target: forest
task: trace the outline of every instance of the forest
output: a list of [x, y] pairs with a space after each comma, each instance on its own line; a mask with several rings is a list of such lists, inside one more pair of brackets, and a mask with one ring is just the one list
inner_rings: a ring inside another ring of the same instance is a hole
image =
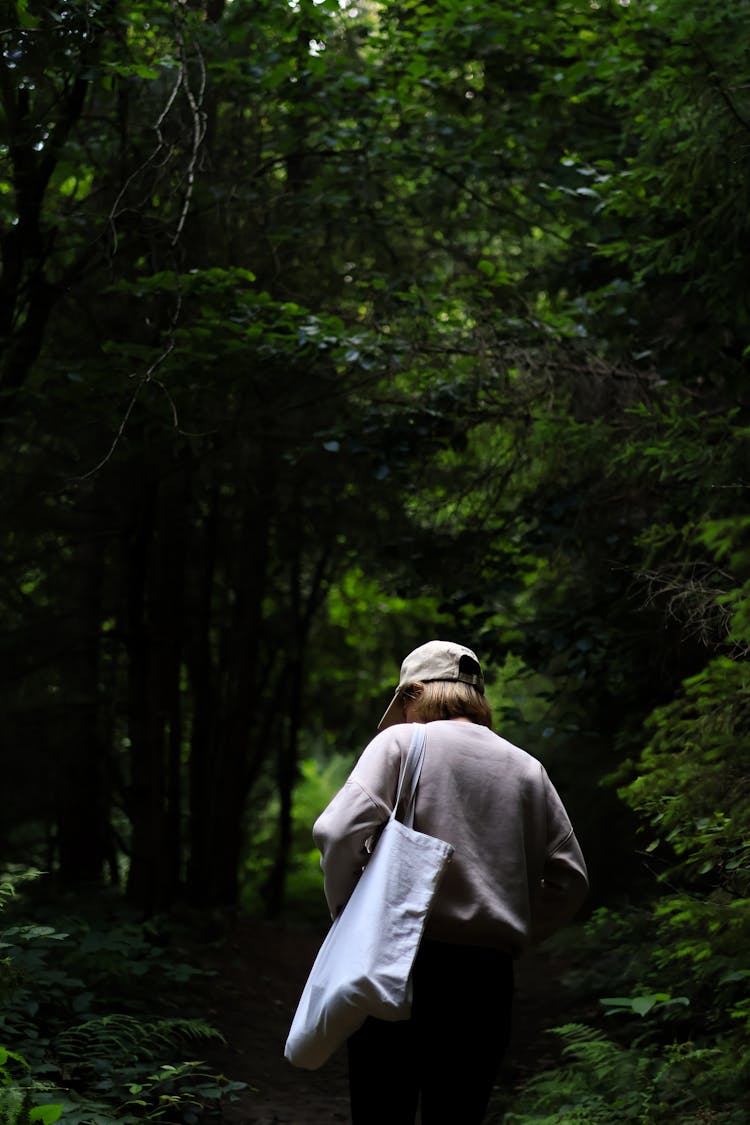
[[555, 950], [565, 961], [554, 1054], [507, 1094], [493, 1121], [520, 1124], [740, 1125], [750, 1121], [750, 385], [750, 0], [294, 0], [2, 0], [0, 26], [0, 614], [3, 814], [0, 831], [0, 1122], [94, 1125], [217, 1122], [251, 1073], [222, 1074], [194, 1061], [220, 1034], [199, 1002], [156, 1009], [154, 997], [188, 990], [205, 970], [199, 941], [174, 951], [181, 932], [225, 933], [237, 917], [314, 928], [326, 925], [321, 876], [309, 829], [375, 731], [407, 651], [435, 636], [461, 641], [483, 659], [497, 731], [541, 759], [566, 803], [590, 868], [591, 899]]

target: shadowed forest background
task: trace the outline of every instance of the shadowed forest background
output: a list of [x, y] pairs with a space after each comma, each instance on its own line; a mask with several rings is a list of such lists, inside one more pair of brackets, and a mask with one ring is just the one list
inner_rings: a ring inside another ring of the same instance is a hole
[[524, 4], [459, 0], [5, 0], [0, 6], [0, 483], [3, 554], [0, 582], [3, 927], [0, 969], [0, 1121], [80, 1124], [217, 1121], [239, 1086], [193, 1061], [217, 1033], [198, 1008], [177, 1016], [154, 1002], [202, 977], [200, 940], [178, 957], [173, 943], [190, 931], [211, 944], [235, 916], [325, 927], [321, 880], [309, 828], [375, 730], [406, 651], [435, 636], [470, 644], [486, 665], [496, 730], [542, 759], [567, 804], [590, 866], [592, 898], [571, 937], [572, 971], [549, 985], [564, 995], [560, 1058], [509, 1097], [508, 1123], [624, 1122], [739, 1125], [750, 1120], [750, 507], [750, 178], [749, 0], [529, 0]]

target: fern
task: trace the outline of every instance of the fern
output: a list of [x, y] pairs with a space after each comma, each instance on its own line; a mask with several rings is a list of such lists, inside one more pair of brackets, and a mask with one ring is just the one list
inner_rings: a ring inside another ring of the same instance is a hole
[[[86, 918], [66, 917], [63, 930], [47, 924], [44, 912], [30, 912], [18, 890], [25, 877], [13, 875], [0, 882], [0, 911], [9, 906], [16, 918], [0, 930], [4, 950], [0, 963], [0, 1032], [15, 1050], [0, 1047], [0, 1125], [53, 1125], [60, 1117], [68, 1125], [133, 1125], [150, 1120], [199, 1121], [201, 1113], [214, 1112], [223, 1100], [234, 1100], [244, 1085], [225, 1078], [194, 1058], [196, 1041], [225, 1041], [218, 1030], [203, 1020], [139, 1015], [153, 999], [153, 976], [158, 973], [163, 984], [182, 982], [201, 971], [176, 959], [154, 942], [147, 926], [134, 924], [126, 913], [121, 924], [97, 930]], [[98, 1008], [120, 992], [127, 973], [129, 1014]], [[141, 989], [133, 990], [133, 967], [138, 967], [137, 982]]]
[[[538, 1075], [525, 1084], [505, 1118], [506, 1125], [618, 1125], [629, 1122], [640, 1125], [698, 1125], [710, 1121], [714, 1125], [747, 1125], [750, 1118], [731, 1098], [733, 1083], [740, 1082], [748, 1057], [738, 1059], [734, 1070], [727, 1067], [723, 1049], [698, 1047], [690, 1041], [661, 1047], [643, 1044], [623, 1046], [612, 1041], [601, 1031], [575, 1022], [551, 1029], [563, 1042], [563, 1065]], [[716, 1090], [721, 1091], [721, 1104], [715, 1104]]]
[[10, 1086], [0, 1090], [0, 1122], [4, 1125], [25, 1125], [25, 1121], [28, 1120], [28, 1100], [27, 1091]]
[[171, 1054], [182, 1042], [200, 1040], [225, 1041], [218, 1030], [201, 1020], [176, 1018], [144, 1021], [125, 1014], [114, 1013], [94, 1018], [69, 1028], [60, 1033], [55, 1040], [56, 1053], [67, 1063], [84, 1069], [94, 1067], [94, 1060], [99, 1070], [104, 1062], [119, 1066], [157, 1059], [166, 1053]]
[[562, 1052], [566, 1065], [536, 1076], [526, 1084], [518, 1104], [519, 1111], [507, 1114], [507, 1122], [516, 1125], [599, 1125], [612, 1125], [619, 1121], [644, 1122], [643, 1114], [653, 1085], [653, 1062], [634, 1049], [622, 1047], [606, 1037], [603, 1031], [579, 1023], [570, 1023], [551, 1030], [565, 1043]]
[[[28, 1075], [29, 1065], [21, 1055], [0, 1046], [0, 1125], [31, 1125], [35, 1122], [40, 1122], [44, 1125], [51, 1125], [59, 1118], [61, 1107], [58, 1103], [38, 1106], [33, 1104], [33, 1096], [50, 1090], [50, 1084], [35, 1080]], [[20, 1078], [13, 1072], [21, 1072]]]

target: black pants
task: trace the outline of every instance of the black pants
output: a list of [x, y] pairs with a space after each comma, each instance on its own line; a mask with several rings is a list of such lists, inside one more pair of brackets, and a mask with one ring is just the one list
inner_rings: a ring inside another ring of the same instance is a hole
[[484, 948], [423, 941], [414, 965], [412, 1018], [407, 1021], [393, 1023], [370, 1018], [348, 1041], [349, 1081], [353, 1125], [413, 1125], [421, 1097], [421, 1125], [480, 1125], [486, 1111], [492, 1088], [510, 1036], [513, 977], [512, 957], [505, 953]]

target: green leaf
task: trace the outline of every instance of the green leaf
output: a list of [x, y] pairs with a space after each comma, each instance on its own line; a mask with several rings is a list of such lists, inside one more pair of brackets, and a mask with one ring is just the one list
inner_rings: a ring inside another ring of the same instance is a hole
[[28, 11], [28, 5], [27, 0], [17, 0], [16, 10], [20, 27], [29, 30], [37, 29], [39, 26], [39, 18]]
[[43, 1123], [43, 1125], [52, 1125], [61, 1117], [63, 1106], [60, 1104], [48, 1104], [32, 1108], [29, 1114], [30, 1121], [38, 1121]]
[[652, 1010], [658, 1001], [655, 996], [644, 996], [634, 998], [631, 1002], [632, 1010], [641, 1016], [645, 1015]]

